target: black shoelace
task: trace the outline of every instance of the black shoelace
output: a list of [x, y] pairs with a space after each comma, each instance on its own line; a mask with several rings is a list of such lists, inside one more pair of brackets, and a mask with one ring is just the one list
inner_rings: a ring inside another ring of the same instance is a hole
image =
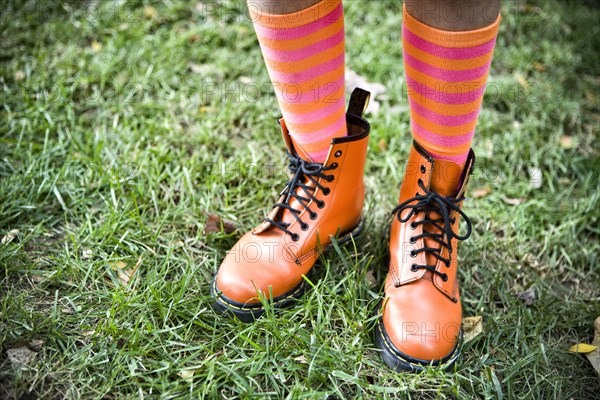
[[[303, 209], [309, 210], [309, 216], [312, 221], [318, 217], [317, 213], [309, 209], [308, 205], [312, 199], [316, 202], [318, 208], [321, 209], [325, 206], [325, 202], [316, 198], [315, 194], [316, 188], [321, 189], [324, 195], [330, 194], [330, 189], [319, 183], [319, 177], [329, 182], [333, 182], [334, 176], [326, 173], [326, 172], [337, 168], [337, 163], [333, 163], [327, 167], [322, 164], [318, 163], [309, 162], [295, 155], [288, 153], [289, 161], [288, 167], [292, 175], [292, 177], [281, 194], [285, 196], [285, 200], [280, 203], [275, 203], [273, 207], [279, 207], [288, 210], [299, 223], [302, 230], [307, 230], [310, 226], [299, 217], [303, 210], [294, 208], [289, 204], [291, 199], [295, 199], [299, 202]], [[280, 217], [276, 220], [265, 218], [265, 220], [275, 227], [290, 235], [293, 241], [299, 240], [299, 235], [288, 230], [290, 223], [282, 222]], [[302, 190], [308, 197], [301, 195]]]
[[[446, 267], [450, 267], [450, 263], [451, 259], [442, 257], [441, 253], [443, 247], [447, 248], [450, 256], [452, 252], [452, 239], [465, 240], [469, 237], [472, 231], [472, 225], [470, 220], [459, 206], [460, 202], [464, 200], [464, 196], [457, 198], [452, 198], [443, 196], [425, 187], [423, 181], [419, 179], [418, 184], [424, 194], [417, 193], [415, 196], [405, 201], [394, 208], [391, 215], [397, 215], [398, 220], [403, 223], [407, 222], [415, 215], [419, 213], [425, 213], [425, 218], [420, 221], [415, 221], [411, 222], [411, 228], [415, 228], [419, 225], [430, 225], [438, 229], [441, 233], [430, 232], [424, 228], [422, 234], [414, 236], [409, 239], [410, 243], [414, 243], [421, 238], [431, 238], [441, 246], [439, 248], [429, 247], [425, 246], [421, 248], [411, 250], [410, 256], [415, 258], [417, 254], [421, 252], [432, 255], [444, 263]], [[452, 210], [457, 211], [467, 224], [467, 231], [465, 235], [460, 235], [452, 230], [452, 225], [456, 222], [455, 218], [450, 218], [450, 214]], [[436, 271], [436, 266], [427, 264], [423, 265], [413, 264], [410, 269], [414, 272], [420, 269], [424, 269], [440, 276], [444, 281], [448, 281], [448, 274]], [[410, 210], [403, 219], [401, 215], [404, 210]], [[434, 213], [442, 218], [431, 218]]]

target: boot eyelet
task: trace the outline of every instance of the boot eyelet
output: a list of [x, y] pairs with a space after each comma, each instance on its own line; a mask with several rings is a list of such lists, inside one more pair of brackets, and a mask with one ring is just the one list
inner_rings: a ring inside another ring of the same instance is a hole
[[415, 222], [414, 221], [409, 224], [410, 228], [414, 230], [414, 228], [415, 230], [417, 226]]
[[415, 196], [420, 196], [420, 192], [416, 192]]
[[309, 226], [308, 224], [304, 223], [303, 223], [299, 226], [302, 228], [300, 229], [304, 231], [308, 230]]
[[316, 220], [318, 216], [318, 214], [314, 212], [312, 213], [311, 213], [309, 217], [310, 217], [311, 220]]
[[448, 275], [444, 273], [444, 274], [441, 275], [441, 279], [445, 282], [447, 282], [449, 278], [448, 279]]
[[339, 165], [335, 162], [331, 164], [331, 168], [336, 169], [338, 166]]
[[323, 209], [325, 206], [325, 202], [323, 201], [319, 201], [317, 202], [317, 206], [319, 209]]
[[445, 261], [445, 266], [448, 268], [450, 268], [451, 264], [448, 260], [446, 263]]
[[423, 184], [423, 181], [420, 177], [417, 182], [419, 184]]
[[409, 242], [412, 244], [416, 243], [416, 241], [415, 237], [410, 237]]
[[330, 194], [330, 189], [328, 188], [324, 188], [322, 192], [324, 193], [322, 194], [326, 196]]
[[417, 264], [412, 264], [410, 268], [411, 271], [413, 272], [417, 272], [418, 270]]
[[411, 250], [410, 255], [410, 257], [415, 258], [417, 256], [417, 252], [413, 250]]
[[297, 242], [299, 239], [299, 235], [295, 233], [291, 235], [291, 239], [295, 242]]
[[342, 155], [342, 151], [340, 150], [339, 150], [335, 152], [334, 156], [336, 157], [340, 157]]
[[334, 175], [328, 175], [326, 179], [329, 182], [333, 182], [335, 178]]
[[422, 174], [426, 173], [426, 169], [425, 165], [421, 165], [420, 169], [421, 173], [424, 173]]

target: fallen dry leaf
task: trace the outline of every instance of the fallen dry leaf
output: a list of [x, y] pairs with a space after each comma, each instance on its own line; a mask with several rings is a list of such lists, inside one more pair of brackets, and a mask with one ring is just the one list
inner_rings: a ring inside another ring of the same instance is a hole
[[112, 269], [116, 271], [124, 269], [126, 267], [126, 263], [123, 261], [119, 261], [115, 263], [111, 266]]
[[527, 200], [524, 198], [508, 198], [504, 197], [503, 200], [506, 204], [515, 206], [523, 203]]
[[345, 85], [346, 89], [350, 94], [356, 87], [361, 88], [371, 93], [369, 104], [365, 112], [376, 116], [380, 110], [380, 103], [375, 99], [380, 95], [386, 93], [387, 89], [382, 83], [371, 83], [364, 77], [358, 74], [350, 69], [346, 68], [345, 75]]
[[190, 382], [194, 379], [193, 378], [195, 371], [194, 369], [187, 369], [179, 372], [178, 375], [183, 379], [188, 382]]
[[515, 73], [514, 75], [514, 79], [525, 89], [529, 88], [529, 84], [526, 79], [523, 75], [519, 73]]
[[486, 187], [476, 188], [472, 190], [471, 191], [471, 197], [475, 198], [479, 198], [484, 197], [491, 193], [492, 190], [490, 186], [484, 186]]
[[35, 352], [39, 352], [41, 349], [44, 343], [44, 341], [39, 339], [35, 339], [37, 340], [33, 340], [28, 343], [28, 348]]
[[[134, 268], [126, 269], [127, 265], [125, 262], [121, 261], [114, 263], [110, 268], [116, 271], [117, 277], [121, 285], [126, 286], [124, 287], [129, 287], [135, 276], [142, 261], [142, 257], [140, 256]], [[108, 284], [112, 284], [112, 281], [108, 277], [104, 277]]]
[[373, 270], [368, 270], [366, 273], [366, 278], [371, 287], [374, 287], [377, 283], [377, 281]]
[[228, 234], [235, 232], [237, 228], [234, 222], [229, 220], [223, 219], [218, 215], [213, 213], [209, 213], [207, 221], [205, 225], [204, 234], [216, 233], [221, 232], [221, 226], [223, 231], [223, 232]]
[[595, 336], [591, 344], [599, 348], [585, 355], [586, 356], [600, 377], [600, 317], [595, 319], [593, 326], [595, 331]]
[[1, 242], [3, 245], [11, 242], [16, 238], [20, 231], [17, 229], [11, 229], [7, 234], [2, 237]]
[[14, 367], [21, 367], [29, 365], [33, 359], [35, 353], [27, 347], [23, 346], [18, 348], [8, 349], [6, 353], [9, 360]]
[[145, 6], [143, 11], [144, 15], [146, 18], [155, 19], [159, 16], [158, 11], [153, 7], [149, 5]]
[[560, 137], [559, 142], [561, 147], [566, 149], [570, 149], [574, 147], [575, 147], [575, 142], [572, 136], [568, 136], [566, 135]]
[[542, 64], [538, 62], [534, 62], [533, 65], [534, 69], [539, 72], [541, 72], [545, 71], [546, 67]]
[[254, 80], [252, 78], [245, 76], [240, 76], [238, 79], [240, 83], [245, 84], [249, 84], [254, 83]]
[[24, 80], [26, 76], [24, 72], [20, 70], [17, 70], [14, 74], [14, 80], [18, 82], [22, 81]]
[[590, 344], [583, 343], [579, 343], [574, 345], [569, 348], [569, 352], [577, 353], [586, 354], [598, 349], [598, 347]]
[[475, 316], [473, 317], [467, 317], [463, 318], [462, 322], [463, 328], [463, 332], [464, 344], [472, 340], [477, 336], [483, 332], [483, 320], [482, 316]]
[[202, 75], [210, 75], [217, 72], [218, 69], [217, 69], [216, 65], [212, 64], [191, 64], [190, 66], [190, 70], [194, 73]]
[[202, 114], [211, 113], [215, 111], [215, 108], [210, 106], [203, 106], [199, 107], [199, 112]]
[[90, 46], [93, 52], [99, 52], [102, 48], [103, 47], [101, 43], [95, 40], [93, 40]]
[[530, 288], [518, 294], [518, 299], [523, 301], [526, 305], [532, 305], [536, 298], [536, 291], [534, 287], [530, 287]]
[[295, 361], [302, 364], [308, 364], [308, 363], [304, 355], [300, 355], [300, 356], [294, 358], [294, 362]]
[[387, 141], [386, 143], [385, 139], [380, 139], [380, 141], [378, 143], [378, 148], [383, 152], [387, 150]]

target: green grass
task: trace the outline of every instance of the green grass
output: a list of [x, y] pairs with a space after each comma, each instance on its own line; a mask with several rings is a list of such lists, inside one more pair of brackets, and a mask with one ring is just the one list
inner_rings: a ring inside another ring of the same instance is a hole
[[[399, 1], [346, 1], [348, 64], [356, 72], [388, 87], [380, 115], [368, 116], [373, 127], [367, 166], [367, 233], [355, 244], [330, 252], [317, 269], [319, 280], [298, 306], [248, 325], [219, 317], [210, 308], [209, 284], [226, 252], [243, 232], [258, 223], [283, 187], [285, 158], [276, 122], [278, 111], [244, 3], [133, 2], [17, 1], [1, 1], [0, 34], [0, 238], [17, 229], [15, 239], [0, 246], [0, 397], [21, 399], [96, 398], [395, 398], [586, 399], [600, 394], [600, 380], [584, 357], [566, 352], [573, 343], [592, 341], [592, 322], [600, 313], [600, 162], [598, 142], [600, 115], [600, 11], [590, 2], [504, 3], [504, 17], [491, 74], [491, 80], [474, 145], [479, 160], [470, 190], [488, 186], [491, 193], [464, 204], [475, 225], [472, 238], [462, 247], [460, 273], [464, 315], [484, 317], [484, 333], [466, 345], [461, 362], [451, 374], [432, 370], [419, 375], [396, 374], [385, 367], [373, 345], [372, 324], [385, 275], [383, 235], [389, 211], [395, 206], [401, 174], [411, 141], [406, 97], [403, 91]], [[6, 352], [36, 340], [44, 341], [27, 367], [13, 366]], [[203, 234], [208, 212], [236, 222], [240, 232]], [[136, 280], [128, 289], [119, 284], [112, 266], [121, 261], [130, 269], [141, 259]], [[542, 170], [542, 187], [533, 189], [527, 172], [532, 167]], [[532, 286], [538, 297], [527, 307], [516, 295]], [[248, 89], [243, 99], [223, 92], [237, 87]], [[367, 272], [373, 270], [378, 283], [369, 286]], [[179, 373], [191, 370], [194, 376], [184, 380]], [[157, 14], [142, 11], [150, 3]], [[519, 205], [509, 205], [510, 199], [523, 199]], [[216, 85], [218, 94], [205, 96]]]

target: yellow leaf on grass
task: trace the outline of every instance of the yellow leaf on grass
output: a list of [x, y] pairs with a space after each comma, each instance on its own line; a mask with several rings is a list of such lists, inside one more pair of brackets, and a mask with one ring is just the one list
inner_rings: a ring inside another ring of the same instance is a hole
[[525, 89], [529, 88], [529, 84], [526, 79], [523, 75], [519, 73], [515, 73], [514, 75], [514, 79]]
[[95, 52], [99, 52], [102, 48], [103, 47], [101, 43], [95, 40], [93, 40], [90, 46], [94, 53]]
[[148, 5], [146, 6], [145, 6], [143, 11], [144, 15], [146, 18], [155, 19], [159, 16], [158, 11], [153, 7]]
[[473, 317], [467, 317], [463, 318], [462, 322], [463, 328], [463, 332], [464, 344], [472, 340], [477, 336], [483, 332], [483, 320], [482, 316], [475, 316]]
[[119, 261], [113, 264], [111, 268], [116, 271], [119, 282], [124, 286], [129, 286], [140, 266], [142, 261], [142, 257], [140, 256], [134, 268], [127, 269], [127, 265], [124, 261]]
[[597, 349], [599, 347], [589, 344], [584, 343], [580, 343], [572, 346], [569, 350], [569, 352], [585, 354], [589, 353]]
[[122, 261], [119, 261], [115, 263], [111, 266], [111, 268], [116, 271], [122, 270], [126, 267], [126, 263]]

